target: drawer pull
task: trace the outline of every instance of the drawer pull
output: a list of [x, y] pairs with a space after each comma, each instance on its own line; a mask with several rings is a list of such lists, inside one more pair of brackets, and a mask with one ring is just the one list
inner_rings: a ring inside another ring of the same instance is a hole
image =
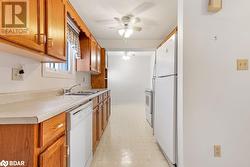
[[58, 129], [62, 128], [64, 125], [63, 123], [62, 123], [58, 125], [57, 128]]

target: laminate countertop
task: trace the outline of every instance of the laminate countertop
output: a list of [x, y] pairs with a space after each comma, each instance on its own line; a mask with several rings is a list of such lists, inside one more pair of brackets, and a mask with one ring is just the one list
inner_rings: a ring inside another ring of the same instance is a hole
[[99, 92], [92, 95], [87, 96], [79, 95], [67, 95], [44, 97], [37, 98], [33, 100], [28, 100], [0, 105], [0, 124], [38, 124], [59, 114], [65, 112], [71, 108], [80, 105], [89, 101], [95, 97], [100, 95], [108, 91], [110, 91], [106, 89], [104, 90], [100, 90]]

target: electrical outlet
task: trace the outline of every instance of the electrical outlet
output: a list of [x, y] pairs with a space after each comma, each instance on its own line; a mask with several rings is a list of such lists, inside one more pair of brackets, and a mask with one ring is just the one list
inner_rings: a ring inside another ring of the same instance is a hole
[[16, 65], [16, 66], [12, 68], [12, 80], [19, 81], [23, 81], [24, 79], [24, 70], [22, 65]]
[[248, 59], [237, 59], [237, 70], [239, 71], [244, 70], [248, 70]]
[[214, 145], [214, 157], [220, 158], [221, 156], [221, 145]]

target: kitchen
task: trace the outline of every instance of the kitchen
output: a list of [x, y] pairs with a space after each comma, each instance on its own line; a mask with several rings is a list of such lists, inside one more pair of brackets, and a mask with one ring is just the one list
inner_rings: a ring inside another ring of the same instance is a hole
[[[0, 77], [0, 166], [51, 167], [102, 167], [111, 166], [120, 167], [127, 166], [170, 167], [174, 166], [183, 167], [227, 167], [235, 166], [250, 167], [249, 136], [246, 132], [249, 125], [248, 99], [250, 98], [246, 91], [249, 85], [248, 72], [248, 59], [250, 54], [245, 44], [249, 43], [249, 23], [244, 22], [250, 14], [247, 8], [250, 4], [245, 0], [236, 5], [235, 1], [207, 0], [189, 2], [182, 0], [156, 0], [148, 1], [142, 0], [108, 1], [96, 0], [0, 0]], [[241, 25], [242, 31], [236, 33], [237, 25]], [[240, 39], [242, 44], [234, 43]]]

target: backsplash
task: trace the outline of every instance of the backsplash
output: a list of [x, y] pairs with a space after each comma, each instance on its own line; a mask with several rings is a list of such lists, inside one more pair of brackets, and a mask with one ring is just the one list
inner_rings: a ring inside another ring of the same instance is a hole
[[[91, 87], [91, 76], [89, 73], [77, 72], [76, 73], [72, 79], [52, 78], [50, 78], [42, 77], [42, 67], [41, 63], [35, 60], [28, 58], [14, 55], [0, 51], [0, 93], [21, 92], [26, 91], [43, 90], [54, 89], [58, 89], [62, 88], [69, 87], [75, 84], [82, 83], [83, 88], [86, 89], [90, 89]], [[23, 81], [13, 81], [12, 78], [12, 67], [16, 66], [16, 65], [20, 64], [24, 66], [25, 73]]]

